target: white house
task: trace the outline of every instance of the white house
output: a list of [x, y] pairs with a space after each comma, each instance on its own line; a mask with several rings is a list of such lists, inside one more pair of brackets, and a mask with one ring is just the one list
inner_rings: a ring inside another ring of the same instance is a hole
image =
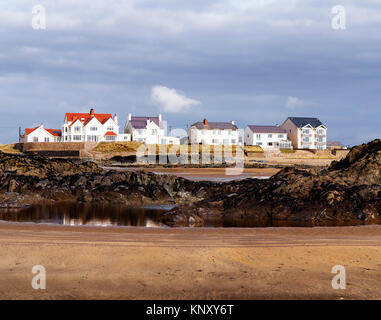
[[206, 118], [201, 122], [197, 122], [191, 125], [189, 131], [189, 140], [191, 144], [197, 144], [202, 143], [212, 145], [237, 145], [239, 138], [239, 132], [237, 127], [234, 123], [234, 121], [228, 122], [208, 122]]
[[260, 146], [264, 149], [292, 149], [292, 145], [290, 140], [288, 140], [286, 130], [279, 126], [271, 126], [253, 125], [249, 125], [245, 128], [244, 135], [244, 141], [245, 145], [255, 145]]
[[325, 150], [327, 147], [326, 143], [327, 139], [327, 127], [317, 118], [295, 117], [288, 117], [284, 122], [281, 127], [287, 131], [288, 137], [292, 142], [293, 147], [296, 149], [314, 149]]
[[92, 108], [89, 113], [66, 113], [65, 116], [64, 123], [62, 126], [62, 141], [67, 142], [86, 142], [84, 141], [101, 142], [128, 141], [132, 140], [129, 134], [119, 134], [119, 130], [118, 119], [116, 115], [95, 113]]
[[25, 129], [25, 133], [20, 137], [22, 143], [35, 142], [60, 142], [61, 140], [61, 130], [57, 129], [47, 129], [42, 126], [44, 125], [40, 125], [40, 126], [33, 128], [27, 128]]
[[124, 131], [125, 133], [130, 135], [132, 141], [142, 142], [146, 144], [180, 144], [180, 139], [176, 137], [167, 136], [165, 131], [165, 127], [160, 113], [157, 117], [138, 117], [128, 114], [127, 120]]

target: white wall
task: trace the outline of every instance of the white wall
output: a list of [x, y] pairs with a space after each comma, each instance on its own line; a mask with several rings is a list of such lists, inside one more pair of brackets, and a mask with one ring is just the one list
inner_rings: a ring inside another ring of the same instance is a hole
[[189, 139], [191, 144], [205, 143], [211, 145], [237, 145], [238, 143], [239, 134], [238, 130], [232, 130], [228, 129], [220, 130], [197, 129], [196, 127], [191, 127], [190, 130]]
[[60, 141], [60, 137], [57, 137], [52, 135], [42, 127], [40, 127], [38, 128], [28, 135], [25, 135], [24, 141], [27, 142], [56, 142]]
[[[106, 132], [111, 131], [118, 135], [119, 133], [119, 127], [117, 123], [111, 118], [107, 120], [104, 124], [100, 123], [94, 116], [84, 127], [82, 121], [76, 120], [70, 127], [70, 123], [65, 122], [62, 126], [62, 133], [63, 141], [68, 142], [81, 142], [88, 141], [107, 142], [118, 141], [118, 136], [105, 136]], [[79, 130], [77, 131], [77, 127]]]
[[131, 137], [132, 141], [145, 142], [143, 143], [150, 144], [159, 144], [160, 142], [161, 137], [164, 137], [165, 135], [164, 129], [161, 129], [155, 122], [151, 121], [147, 121], [147, 125], [146, 128], [142, 129], [134, 129], [129, 122], [126, 126], [125, 132], [131, 134]]
[[287, 140], [287, 134], [285, 133], [259, 133], [254, 132], [253, 134], [252, 130], [248, 128], [250, 127], [246, 127], [245, 132], [245, 145], [256, 145], [260, 146], [264, 149], [272, 149], [279, 148], [279, 143], [283, 140]]

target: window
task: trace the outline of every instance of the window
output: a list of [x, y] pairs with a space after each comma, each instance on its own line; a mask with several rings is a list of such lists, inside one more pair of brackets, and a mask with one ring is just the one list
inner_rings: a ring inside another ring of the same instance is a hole
[[116, 136], [106, 136], [105, 139], [107, 141], [115, 141], [116, 140]]
[[325, 133], [324, 129], [321, 129], [321, 128], [317, 130], [317, 134], [320, 135], [324, 135]]
[[44, 140], [44, 142], [49, 142], [50, 138], [49, 140], [49, 137], [45, 137]]
[[97, 131], [98, 128], [96, 127], [90, 127], [90, 131]]
[[87, 137], [87, 141], [90, 141], [95, 142], [99, 141], [99, 140], [98, 136], [94, 135], [88, 135]]
[[229, 139], [223, 139], [223, 143], [224, 145], [228, 145], [229, 143]]
[[144, 134], [144, 130], [140, 129], [138, 131], [137, 129], [137, 133], [140, 135], [143, 135]]
[[68, 131], [66, 126], [65, 128], [65, 132], [67, 132]]
[[114, 127], [110, 126], [108, 126], [107, 129], [107, 131], [113, 131], [114, 129]]
[[283, 139], [284, 137], [284, 135], [283, 134], [279, 134], [278, 137], [278, 138]]
[[124, 136], [124, 140], [128, 140], [128, 136]]
[[217, 144], [217, 139], [212, 139], [212, 144]]
[[310, 134], [310, 130], [308, 129], [303, 129], [302, 132], [304, 134]]
[[232, 144], [236, 144], [236, 139], [232, 139], [231, 142]]
[[310, 141], [309, 137], [303, 137], [302, 141], [305, 142], [310, 142]]
[[81, 141], [81, 135], [74, 135], [73, 137], [73, 141]]
[[256, 145], [261, 146], [262, 144], [262, 142], [257, 142]]
[[38, 137], [33, 137], [33, 142], [38, 142], [39, 141]]
[[81, 127], [79, 126], [77, 126], [74, 128], [75, 132], [79, 132], [81, 129]]
[[319, 142], [324, 142], [324, 141], [323, 137], [317, 137], [316, 141]]
[[152, 129], [152, 135], [157, 135], [157, 129]]
[[268, 146], [273, 146], [273, 143], [272, 142], [268, 142]]
[[219, 135], [221, 135], [221, 130], [218, 130], [217, 133]]
[[166, 144], [166, 140], [165, 139], [161, 139], [161, 144]]
[[268, 134], [268, 138], [272, 138], [274, 136], [272, 134]]
[[256, 134], [256, 138], [257, 140], [261, 140], [261, 134]]

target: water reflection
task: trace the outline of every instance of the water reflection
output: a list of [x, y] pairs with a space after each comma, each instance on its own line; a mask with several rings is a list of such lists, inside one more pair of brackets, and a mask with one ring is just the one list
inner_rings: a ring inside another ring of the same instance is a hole
[[119, 205], [101, 205], [73, 203], [60, 203], [52, 205], [38, 205], [19, 210], [12, 209], [4, 210], [0, 210], [0, 220], [14, 222], [24, 222], [45, 223], [58, 224], [72, 226], [81, 226], [81, 225], [102, 227], [119, 226], [161, 227], [163, 226], [160, 220], [161, 214], [171, 209], [171, 206], [153, 206], [138, 208]]
[[[166, 227], [162, 222], [162, 214], [175, 207], [172, 205], [153, 205], [142, 207], [129, 207], [122, 205], [106, 205], [92, 204], [70, 203], [59, 203], [52, 205], [38, 205], [23, 209], [0, 209], [0, 220], [12, 222], [35, 223], [44, 223], [57, 224], [71, 226], [89, 226], [104, 227], [127, 226], [149, 227], [153, 228], [158, 227]], [[245, 227], [249, 228], [254, 227], [298, 227], [331, 226], [360, 225], [365, 222], [351, 221], [339, 222], [335, 221], [320, 223], [294, 221], [282, 221], [260, 220], [251, 216], [225, 216], [223, 215], [206, 218], [203, 227], [219, 227], [228, 228], [235, 227], [240, 228]]]

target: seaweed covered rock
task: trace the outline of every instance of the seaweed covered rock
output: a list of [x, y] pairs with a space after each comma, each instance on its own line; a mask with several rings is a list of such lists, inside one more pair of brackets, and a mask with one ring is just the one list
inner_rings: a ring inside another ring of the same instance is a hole
[[353, 147], [350, 151], [347, 157], [338, 162], [333, 162], [329, 168], [332, 173], [339, 175], [355, 184], [381, 184], [381, 139], [377, 139], [369, 143]]
[[0, 173], [12, 173], [22, 175], [35, 176], [43, 178], [50, 174], [67, 174], [65, 175], [73, 174], [91, 172], [97, 172], [99, 173], [103, 171], [98, 165], [92, 162], [74, 163], [73, 161], [65, 159], [52, 159], [44, 157], [8, 154], [0, 152]]

